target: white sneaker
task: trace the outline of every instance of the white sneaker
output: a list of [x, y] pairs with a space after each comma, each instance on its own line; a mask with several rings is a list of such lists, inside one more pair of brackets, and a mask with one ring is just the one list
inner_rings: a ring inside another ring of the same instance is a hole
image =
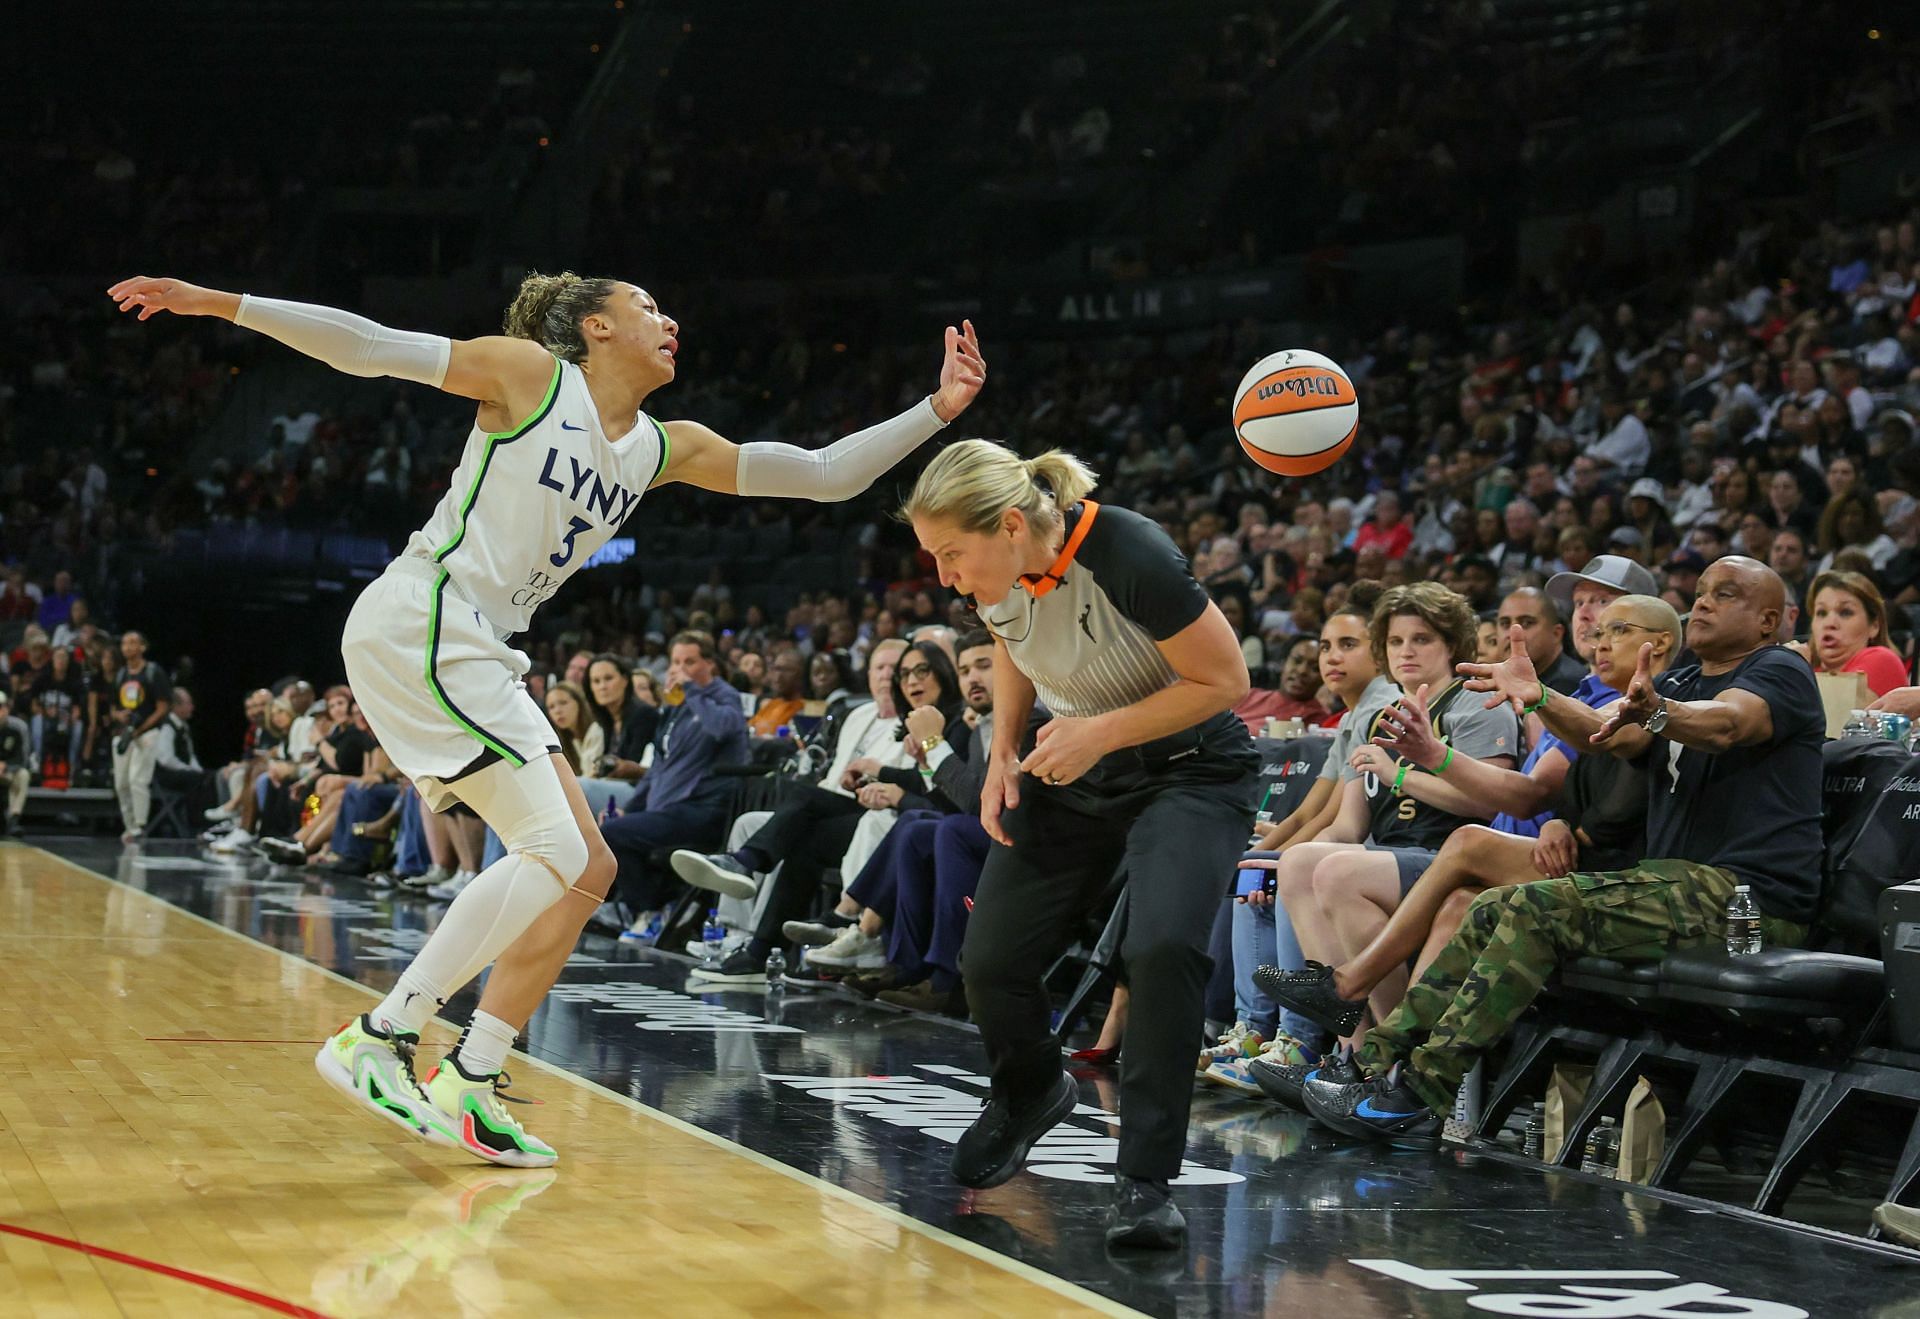
[[413, 891], [425, 890], [444, 884], [453, 877], [454, 871], [446, 867], [435, 865], [420, 875], [398, 877], [398, 882], [401, 887]]
[[204, 813], [204, 818], [210, 822], [234, 821], [238, 819], [240, 814], [239, 810], [220, 805], [207, 809]]
[[237, 826], [228, 820], [202, 832], [199, 836], [200, 840], [205, 843], [212, 843], [231, 833]]
[[830, 944], [824, 947], [809, 949], [805, 954], [806, 963], [839, 971], [854, 970], [879, 970], [887, 965], [885, 942], [880, 936], [864, 934], [856, 924], [848, 928]]
[[1204, 1075], [1215, 1062], [1253, 1057], [1261, 1050], [1262, 1037], [1245, 1022], [1237, 1022], [1213, 1045], [1200, 1051], [1196, 1065], [1196, 1075]]
[[454, 873], [452, 877], [443, 883], [430, 886], [427, 890], [429, 896], [437, 900], [452, 900], [476, 878], [476, 872], [463, 870]]
[[[724, 938], [718, 960], [723, 960], [737, 949], [743, 947], [751, 941], [752, 935], [748, 931], [729, 930]], [[685, 947], [685, 952], [697, 960], [705, 960], [708, 955], [707, 946], [703, 939], [689, 940]]]
[[253, 835], [246, 830], [237, 826], [234, 829], [220, 837], [209, 845], [209, 850], [217, 853], [228, 854], [243, 852], [250, 848], [254, 841]]

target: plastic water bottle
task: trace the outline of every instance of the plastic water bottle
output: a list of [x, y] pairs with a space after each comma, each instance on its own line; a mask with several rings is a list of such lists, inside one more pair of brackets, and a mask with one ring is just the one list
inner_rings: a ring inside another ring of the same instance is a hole
[[787, 963], [783, 949], [776, 945], [768, 956], [764, 969], [769, 992], [778, 992], [784, 988], [784, 979], [787, 969]]
[[1873, 738], [1880, 735], [1875, 721], [1865, 709], [1852, 709], [1843, 728], [1842, 739], [1861, 738]]
[[1613, 1179], [1619, 1179], [1619, 1171], [1623, 1130], [1617, 1126], [1612, 1118], [1605, 1118], [1603, 1122], [1602, 1166], [1599, 1170], [1599, 1175]]
[[[1590, 1132], [1584, 1146], [1581, 1172], [1611, 1178], [1617, 1165], [1618, 1133], [1614, 1129], [1615, 1118], [1603, 1117], [1599, 1125]], [[1613, 1166], [1608, 1166], [1606, 1150], [1611, 1140], [1615, 1153], [1615, 1162]]]
[[1759, 910], [1746, 884], [1736, 886], [1727, 906], [1726, 919], [1726, 936], [1727, 950], [1730, 958], [1760, 953], [1763, 947], [1763, 935]]
[[1533, 1105], [1524, 1127], [1522, 1150], [1524, 1156], [1537, 1161], [1544, 1159], [1545, 1107], [1544, 1101], [1539, 1101]]
[[703, 931], [703, 952], [702, 965], [709, 968], [716, 967], [722, 962], [726, 931], [719, 918], [717, 908], [710, 908]]

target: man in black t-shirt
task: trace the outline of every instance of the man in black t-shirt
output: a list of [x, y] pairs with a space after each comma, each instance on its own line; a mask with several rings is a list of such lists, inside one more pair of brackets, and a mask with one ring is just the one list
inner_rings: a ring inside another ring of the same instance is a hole
[[1637, 963], [1724, 939], [1728, 901], [1737, 886], [1747, 886], [1758, 905], [1766, 943], [1796, 947], [1815, 913], [1821, 867], [1821, 704], [1808, 666], [1772, 642], [1785, 608], [1785, 587], [1776, 573], [1753, 559], [1731, 555], [1705, 571], [1685, 637], [1697, 661], [1652, 677], [1645, 648], [1624, 698], [1599, 712], [1541, 685], [1517, 637], [1513, 656], [1500, 665], [1462, 665], [1474, 688], [1541, 715], [1548, 729], [1570, 744], [1649, 761], [1648, 859], [1628, 870], [1567, 876], [1490, 891], [1474, 902], [1465, 922], [1396, 1012], [1366, 1037], [1352, 1064], [1370, 1078], [1325, 1074], [1305, 1087], [1311, 1111], [1340, 1130], [1408, 1143], [1435, 1141], [1461, 1080], [1479, 1057], [1506, 1034], [1559, 964], [1586, 954]]
[[30, 714], [34, 753], [44, 780], [65, 784], [80, 764], [80, 752], [85, 729], [85, 684], [69, 650], [62, 648], [52, 651], [48, 668], [31, 681], [24, 706]]
[[163, 669], [146, 659], [146, 643], [143, 634], [129, 629], [120, 641], [124, 664], [117, 674], [110, 715], [113, 725], [113, 770], [115, 790], [123, 820], [123, 843], [137, 843], [145, 830], [149, 810], [151, 786], [157, 757], [157, 731], [170, 710], [171, 682]]

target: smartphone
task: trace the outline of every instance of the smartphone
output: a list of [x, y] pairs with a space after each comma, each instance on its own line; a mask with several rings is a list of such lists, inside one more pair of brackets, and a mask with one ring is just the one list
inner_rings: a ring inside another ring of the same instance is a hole
[[1261, 868], [1244, 868], [1237, 871], [1236, 896], [1245, 897], [1257, 892], [1262, 892], [1269, 896], [1274, 893], [1277, 879], [1277, 871]]

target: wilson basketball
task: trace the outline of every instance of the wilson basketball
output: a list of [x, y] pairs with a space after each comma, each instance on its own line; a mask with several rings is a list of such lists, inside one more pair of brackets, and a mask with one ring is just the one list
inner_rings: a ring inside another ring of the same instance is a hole
[[1354, 386], [1340, 366], [1325, 356], [1306, 350], [1285, 350], [1262, 359], [1243, 378], [1236, 391], [1232, 415], [1235, 432], [1243, 449], [1259, 466], [1278, 475], [1300, 477], [1319, 472], [1338, 460], [1349, 448], [1357, 431], [1358, 407]]

